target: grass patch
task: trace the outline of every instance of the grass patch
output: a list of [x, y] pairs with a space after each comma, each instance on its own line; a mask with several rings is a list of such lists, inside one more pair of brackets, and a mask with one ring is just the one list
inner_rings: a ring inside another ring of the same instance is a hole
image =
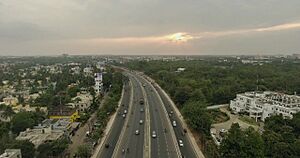
[[240, 116], [239, 119], [242, 121], [251, 125], [254, 125], [259, 126], [259, 123], [255, 121], [256, 120], [248, 116], [242, 115], [244, 116]]
[[228, 115], [227, 114], [223, 112], [218, 109], [213, 109], [215, 110], [210, 110], [208, 111], [210, 115], [211, 115], [213, 120], [213, 124], [220, 123], [227, 121], [230, 119]]

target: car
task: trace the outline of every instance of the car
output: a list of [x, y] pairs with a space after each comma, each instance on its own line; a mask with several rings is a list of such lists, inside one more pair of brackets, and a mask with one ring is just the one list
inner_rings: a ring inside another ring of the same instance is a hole
[[125, 118], [126, 116], [126, 114], [123, 114], [122, 117]]
[[124, 110], [124, 114], [127, 114], [127, 110]]
[[135, 135], [139, 135], [139, 130], [136, 130], [135, 133]]
[[143, 112], [145, 110], [142, 108], [141, 107], [140, 112]]
[[109, 148], [109, 144], [105, 144], [105, 148]]
[[143, 87], [146, 87], [145, 83], [144, 85], [143, 83]]
[[92, 143], [93, 147], [96, 147], [98, 144], [98, 142], [96, 141]]
[[90, 131], [87, 131], [86, 134], [87, 137], [90, 136]]
[[172, 123], [173, 127], [176, 127], [177, 126], [176, 121], [173, 121]]
[[141, 98], [139, 102], [142, 106], [144, 104], [144, 100]]
[[153, 131], [152, 134], [152, 138], [156, 138], [157, 136], [155, 131]]
[[173, 114], [173, 111], [171, 109], [170, 114]]
[[179, 146], [182, 147], [184, 146], [183, 141], [181, 140], [177, 141], [179, 142]]
[[143, 120], [141, 120], [140, 119], [139, 124], [143, 124]]

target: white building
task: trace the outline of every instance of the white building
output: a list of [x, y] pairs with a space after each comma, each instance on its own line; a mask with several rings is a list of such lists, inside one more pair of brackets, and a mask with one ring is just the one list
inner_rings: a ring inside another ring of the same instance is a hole
[[259, 119], [263, 121], [268, 117], [272, 115], [277, 115], [281, 114], [285, 118], [292, 118], [294, 113], [300, 112], [300, 97], [296, 95], [288, 95], [281, 93], [266, 91], [264, 92], [248, 92], [241, 94], [237, 94], [237, 97], [233, 100], [230, 101], [230, 109], [231, 109], [236, 113], [244, 112], [249, 114], [249, 116], [255, 119], [256, 119], [257, 122]]
[[85, 67], [83, 70], [84, 74], [87, 75], [91, 75], [92, 77], [93, 71], [93, 67]]
[[6, 149], [3, 154], [0, 155], [0, 158], [22, 158], [21, 151], [20, 149]]
[[74, 101], [74, 103], [70, 104], [72, 107], [73, 108], [78, 108], [80, 112], [82, 112], [90, 108], [91, 104], [92, 104], [93, 96], [86, 92], [80, 92], [82, 93], [78, 93], [76, 97], [72, 98], [72, 101]]
[[95, 87], [95, 92], [98, 94], [102, 93], [103, 87], [103, 78], [102, 73], [95, 73], [95, 85], [94, 89]]

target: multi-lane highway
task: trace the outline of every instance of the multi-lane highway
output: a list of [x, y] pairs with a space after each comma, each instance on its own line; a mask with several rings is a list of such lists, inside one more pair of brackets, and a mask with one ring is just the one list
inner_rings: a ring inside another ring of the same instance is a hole
[[124, 110], [128, 110], [131, 103], [131, 99], [133, 96], [133, 91], [132, 86], [130, 82], [126, 82], [124, 88], [124, 93], [121, 101], [121, 105], [117, 112], [117, 116], [116, 116], [114, 121], [111, 127], [110, 131], [107, 136], [103, 143], [103, 144], [98, 152], [97, 150], [93, 157], [105, 158], [109, 158], [112, 156], [119, 138], [123, 126], [124, 126], [126, 118], [123, 118], [122, 114]]
[[[145, 106], [144, 104], [140, 104], [140, 100], [142, 99], [144, 100], [142, 89], [141, 85], [138, 82], [134, 77], [128, 74], [127, 75], [132, 83], [133, 89], [133, 102], [130, 107], [128, 113], [128, 121], [123, 128], [123, 133], [122, 133], [117, 147], [113, 156], [118, 158], [123, 157], [143, 157], [144, 144], [145, 124], [148, 122], [145, 122]], [[142, 121], [141, 123], [139, 122]]]
[[[118, 109], [116, 118], [100, 150], [96, 153], [96, 157], [107, 158], [113, 157], [118, 158], [122, 157], [127, 158], [172, 158], [186, 157], [191, 158], [197, 157], [193, 146], [185, 135], [185, 131], [177, 115], [173, 112], [174, 110], [170, 102], [161, 90], [143, 77], [137, 73], [127, 71], [123, 74], [129, 77], [130, 84], [125, 86], [125, 91], [122, 102], [122, 106]], [[173, 126], [173, 121], [176, 121], [176, 126]], [[183, 143], [178, 143], [180, 139]]]

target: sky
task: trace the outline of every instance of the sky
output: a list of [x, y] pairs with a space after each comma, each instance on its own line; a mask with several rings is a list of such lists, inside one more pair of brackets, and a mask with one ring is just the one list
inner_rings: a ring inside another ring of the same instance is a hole
[[102, 54], [129, 55], [271, 55], [300, 53], [300, 0], [0, 0], [0, 55], [56, 55], [64, 53], [79, 55]]

